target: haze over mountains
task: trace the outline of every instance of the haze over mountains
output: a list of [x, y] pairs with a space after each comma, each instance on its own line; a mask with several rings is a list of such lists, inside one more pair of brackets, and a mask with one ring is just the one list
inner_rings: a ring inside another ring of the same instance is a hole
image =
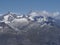
[[2, 14], [0, 17], [0, 45], [60, 45], [60, 13], [58, 12], [50, 13], [46, 11], [34, 12], [36, 11], [32, 11], [27, 14], [25, 16], [24, 14], [20, 15], [9, 12], [5, 14]]

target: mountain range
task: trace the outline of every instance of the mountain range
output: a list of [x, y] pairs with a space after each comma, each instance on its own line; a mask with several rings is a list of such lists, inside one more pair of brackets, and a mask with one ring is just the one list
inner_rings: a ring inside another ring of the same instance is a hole
[[57, 17], [51, 16], [47, 13], [45, 11], [44, 13], [40, 12], [41, 13], [37, 12], [31, 12], [25, 15], [26, 14], [22, 14], [22, 16], [20, 13], [20, 15], [9, 12], [5, 14], [2, 14], [0, 17], [0, 45], [60, 45], [60, 21], [59, 17], [60, 15], [55, 16]]

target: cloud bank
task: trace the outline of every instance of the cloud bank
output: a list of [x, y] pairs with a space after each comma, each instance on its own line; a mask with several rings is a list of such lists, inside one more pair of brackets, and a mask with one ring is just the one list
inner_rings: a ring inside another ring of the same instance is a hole
[[39, 12], [34, 11], [30, 12], [30, 14], [29, 15], [33, 17], [36, 16], [49, 16], [55, 18], [56, 18], [60, 17], [60, 12], [49, 12], [44, 10], [42, 11], [37, 11]]

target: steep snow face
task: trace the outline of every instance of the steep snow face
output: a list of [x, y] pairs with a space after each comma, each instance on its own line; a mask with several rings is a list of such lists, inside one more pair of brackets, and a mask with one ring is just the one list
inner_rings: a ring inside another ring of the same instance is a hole
[[16, 14], [13, 14], [9, 12], [5, 14], [1, 17], [3, 17], [3, 21], [6, 23], [10, 23], [15, 17], [16, 19]]
[[4, 15], [4, 20], [6, 23], [10, 22], [15, 18], [10, 14], [5, 16]]
[[8, 21], [8, 17], [11, 15], [6, 15], [5, 17], [4, 15], [4, 20], [7, 21]]

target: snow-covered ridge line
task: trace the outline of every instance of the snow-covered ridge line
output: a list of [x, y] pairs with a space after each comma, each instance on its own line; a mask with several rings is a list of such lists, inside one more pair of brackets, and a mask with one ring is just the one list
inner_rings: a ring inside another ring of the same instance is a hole
[[32, 11], [28, 13], [29, 14], [23, 15], [25, 14], [19, 15], [18, 14], [9, 12], [1, 16], [0, 17], [1, 17], [0, 20], [1, 21], [5, 22], [6, 23], [12, 23], [16, 25], [17, 26], [21, 25], [22, 26], [28, 25], [30, 22], [34, 22], [35, 23], [36, 22], [41, 24], [42, 25], [47, 25], [45, 24], [49, 25], [54, 23], [55, 21], [55, 19], [59, 19], [58, 16], [59, 18], [60, 14], [59, 12], [52, 13], [46, 12], [48, 11], [44, 11], [38, 12]]

